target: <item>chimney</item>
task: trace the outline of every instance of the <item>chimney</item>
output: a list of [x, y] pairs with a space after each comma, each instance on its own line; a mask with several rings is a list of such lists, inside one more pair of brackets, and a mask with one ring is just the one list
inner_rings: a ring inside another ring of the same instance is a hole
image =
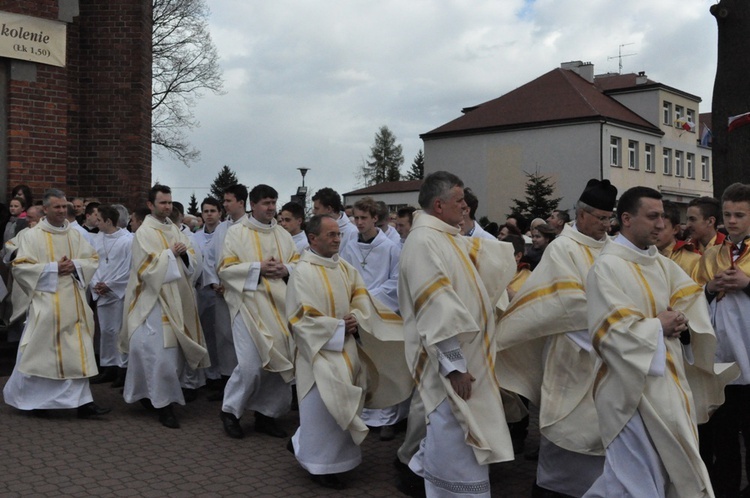
[[561, 69], [571, 70], [591, 83], [593, 83], [594, 79], [594, 66], [591, 62], [573, 61], [568, 62], [561, 63]]
[[645, 71], [641, 71], [637, 74], [636, 81], [636, 85], [640, 85], [645, 84], [648, 82], [648, 78], [646, 75]]

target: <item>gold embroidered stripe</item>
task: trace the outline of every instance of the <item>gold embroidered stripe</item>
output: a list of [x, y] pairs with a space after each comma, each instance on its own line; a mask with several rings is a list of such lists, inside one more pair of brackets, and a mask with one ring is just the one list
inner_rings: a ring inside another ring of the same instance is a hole
[[642, 272], [640, 265], [630, 262], [631, 266], [635, 269], [648, 298], [650, 308], [651, 312], [650, 317], [656, 317], [657, 315], [655, 300], [652, 290], [645, 277]]
[[230, 256], [228, 257], [223, 259], [220, 265], [219, 271], [227, 266], [240, 263], [240, 259], [238, 257], [234, 256]]
[[416, 384], [418, 385], [420, 383], [424, 370], [425, 365], [428, 360], [428, 355], [425, 349], [421, 348], [415, 367], [413, 376]]
[[513, 302], [504, 315], [506, 317], [523, 306], [535, 300], [548, 297], [558, 292], [571, 291], [578, 291], [585, 292], [583, 285], [579, 282], [575, 281], [557, 281], [548, 286], [539, 289], [528, 293]]
[[288, 329], [279, 312], [271, 291], [268, 280], [264, 277], [263, 279], [267, 295], [270, 302], [271, 308], [277, 323], [285, 336], [289, 336], [290, 334]]
[[319, 317], [324, 315], [321, 312], [314, 308], [306, 305], [302, 305], [290, 319], [290, 323], [293, 325], [299, 322], [304, 316], [306, 314], [312, 317]]
[[677, 302], [689, 296], [702, 293], [703, 291], [700, 286], [691, 284], [681, 289], [674, 293], [670, 299], [670, 306], [674, 306]]
[[615, 310], [605, 317], [601, 325], [597, 329], [592, 342], [594, 349], [599, 353], [599, 345], [608, 331], [613, 325], [622, 320], [629, 317], [635, 317], [642, 319], [646, 317], [642, 313], [626, 308], [621, 308]]
[[329, 303], [329, 309], [330, 313], [329, 316], [333, 317], [337, 317], [335, 304], [335, 300], [332, 288], [326, 269], [323, 267], [319, 267], [318, 269], [324, 282], [326, 290]]
[[347, 365], [350, 375], [350, 381], [353, 381], [354, 376], [354, 372], [352, 363], [346, 350], [342, 350], [342, 355]]
[[478, 268], [478, 253], [480, 249], [481, 245], [480, 239], [471, 237], [470, 244], [469, 256], [474, 266]]
[[435, 281], [428, 285], [426, 289], [419, 294], [414, 304], [415, 315], [419, 314], [423, 306], [438, 292], [451, 287], [451, 281], [446, 277], [440, 277]]

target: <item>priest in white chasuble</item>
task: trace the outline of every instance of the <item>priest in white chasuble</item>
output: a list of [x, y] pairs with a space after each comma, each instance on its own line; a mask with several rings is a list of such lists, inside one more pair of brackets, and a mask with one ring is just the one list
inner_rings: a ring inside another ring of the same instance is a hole
[[412, 395], [413, 382], [404, 359], [403, 325], [400, 317], [370, 296], [360, 275], [353, 267], [337, 256], [342, 234], [335, 219], [327, 215], [317, 215], [308, 222], [306, 229], [311, 247], [305, 251], [290, 278], [286, 298], [287, 314], [298, 350], [296, 366], [300, 416], [300, 427], [293, 437], [290, 446], [301, 466], [310, 473], [314, 481], [324, 486], [339, 489], [346, 486], [338, 474], [355, 468], [361, 461], [360, 445], [369, 431], [359, 415], [363, 407], [382, 408], [395, 405]]
[[19, 347], [16, 365], [3, 391], [5, 402], [22, 410], [78, 408], [78, 417], [85, 418], [110, 412], [94, 404], [88, 380], [97, 373], [93, 344], [94, 327], [93, 314], [86, 301], [85, 290], [98, 265], [97, 253], [66, 220], [67, 202], [62, 191], [53, 188], [44, 194], [45, 217], [19, 239], [17, 254], [13, 262], [13, 277], [29, 298], [28, 317]]
[[247, 409], [255, 411], [255, 430], [276, 437], [285, 437], [286, 433], [277, 424], [275, 419], [290, 411], [292, 397], [290, 384], [294, 377], [294, 342], [288, 329], [285, 310], [286, 280], [293, 271], [299, 257], [295, 244], [291, 236], [275, 219], [278, 194], [271, 186], [261, 184], [253, 188], [249, 194], [252, 213], [227, 230], [219, 263], [218, 275], [224, 287], [232, 325], [232, 332], [238, 363], [225, 387], [221, 418], [225, 431], [230, 437], [243, 438], [245, 433], [238, 421]]
[[145, 407], [158, 410], [160, 423], [169, 428], [179, 428], [179, 423], [172, 409], [172, 403], [185, 404], [182, 388], [192, 370], [207, 367], [210, 363], [198, 315], [193, 279], [200, 273], [199, 261], [188, 238], [169, 218], [172, 211], [171, 188], [157, 184], [150, 190], [147, 205], [151, 211], [135, 234], [132, 249], [132, 270], [125, 294], [123, 327], [120, 334], [120, 351], [129, 354], [127, 375], [123, 394], [127, 403], [140, 401]]
[[502, 386], [523, 396], [540, 408], [539, 421], [541, 434], [536, 486], [562, 495], [581, 497], [602, 473], [604, 457], [593, 394], [593, 385], [599, 362], [594, 352], [588, 335], [586, 278], [590, 268], [607, 241], [607, 229], [616, 202], [617, 190], [609, 181], [592, 179], [587, 184], [576, 205], [576, 220], [573, 226], [563, 225], [562, 232], [545, 250], [540, 262], [514, 297], [499, 323], [497, 369]]
[[495, 370], [496, 345], [495, 306], [515, 273], [516, 266], [511, 244], [477, 238], [461, 237], [458, 227], [466, 207], [461, 179], [448, 172], [436, 172], [426, 178], [419, 194], [419, 203], [424, 211], [415, 215], [414, 222], [401, 254], [399, 284], [400, 309], [403, 316], [407, 362], [418, 387], [429, 421], [426, 438], [417, 454], [411, 459], [410, 468], [424, 477], [427, 496], [450, 496], [471, 492], [473, 496], [490, 496], [488, 464], [512, 460], [514, 456]]
[[714, 497], [709, 477], [699, 453], [697, 423], [705, 422], [711, 412], [723, 402], [723, 386], [737, 376], [737, 365], [714, 365], [716, 338], [709, 319], [707, 305], [702, 289], [674, 262], [660, 255], [654, 244], [664, 227], [661, 193], [646, 187], [633, 187], [621, 196], [617, 208], [622, 233], [603, 249], [587, 276], [589, 330], [593, 346], [602, 361], [594, 387], [594, 395], [603, 443], [606, 449], [604, 472], [584, 496], [593, 497], [629, 496], [672, 497]]

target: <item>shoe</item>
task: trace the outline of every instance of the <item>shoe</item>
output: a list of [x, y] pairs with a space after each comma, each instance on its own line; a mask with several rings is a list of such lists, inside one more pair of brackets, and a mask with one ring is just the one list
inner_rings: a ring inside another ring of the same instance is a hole
[[90, 384], [101, 384], [110, 382], [114, 381], [117, 377], [117, 367], [103, 367], [99, 374], [89, 379]]
[[398, 457], [394, 460], [394, 467], [396, 468], [398, 475], [396, 488], [400, 491], [408, 496], [415, 498], [426, 498], [425, 490], [424, 479], [416, 474], [405, 464], [400, 461]]
[[164, 426], [168, 428], [177, 429], [181, 427], [176, 417], [173, 412], [171, 405], [158, 409], [159, 415], [159, 422]]
[[110, 386], [112, 388], [120, 388], [124, 387], [127, 372], [127, 368], [118, 368], [117, 375], [116, 379], [112, 383]]
[[341, 490], [346, 488], [346, 484], [339, 478], [337, 474], [327, 474], [317, 475], [311, 474], [311, 479], [318, 484], [324, 487], [337, 490]]
[[287, 443], [286, 448], [289, 452], [296, 456], [293, 443], [291, 438], [290, 438]]
[[380, 435], [379, 437], [381, 441], [389, 441], [395, 439], [395, 428], [392, 424], [388, 426], [382, 426], [380, 429]]
[[143, 398], [139, 400], [142, 406], [146, 409], [150, 411], [155, 411], [156, 409], [153, 405], [150, 399], [146, 398]]
[[524, 459], [530, 461], [534, 461], [538, 460], [539, 456], [539, 449], [538, 447], [534, 450], [529, 452], [524, 455]]
[[267, 434], [267, 435], [278, 438], [285, 438], [289, 436], [285, 431], [278, 426], [276, 420], [256, 412], [255, 419], [255, 431]]
[[107, 414], [111, 412], [111, 408], [104, 408], [100, 407], [93, 402], [89, 403], [78, 407], [77, 412], [77, 417], [80, 419], [86, 419], [98, 417], [98, 416]]
[[196, 389], [183, 388], [182, 391], [184, 399], [185, 402], [188, 403], [192, 402], [196, 400], [198, 396], [197, 391]]
[[229, 437], [237, 439], [242, 439], [245, 435], [237, 417], [230, 413], [222, 411], [220, 413], [220, 418], [223, 424], [224, 430]]
[[206, 400], [212, 402], [219, 401], [223, 401], [223, 390], [219, 390], [221, 391], [215, 392], [206, 397]]

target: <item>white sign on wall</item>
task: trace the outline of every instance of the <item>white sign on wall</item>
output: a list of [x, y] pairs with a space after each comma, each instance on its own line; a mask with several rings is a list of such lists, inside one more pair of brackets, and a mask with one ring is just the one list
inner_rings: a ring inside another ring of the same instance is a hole
[[57, 66], [64, 67], [66, 59], [66, 23], [48, 20], [0, 11], [0, 57], [5, 57], [42, 63]]

